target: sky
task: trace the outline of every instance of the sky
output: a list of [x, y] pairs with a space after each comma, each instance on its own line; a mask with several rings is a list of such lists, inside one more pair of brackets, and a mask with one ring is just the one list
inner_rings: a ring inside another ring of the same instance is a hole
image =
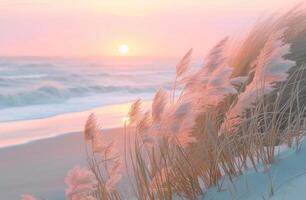
[[298, 1], [292, 0], [213, 0], [0, 0], [0, 56], [55, 56], [70, 57], [79, 56], [83, 57], [90, 56], [118, 56], [118, 47], [123, 44], [128, 45], [130, 50], [128, 56], [135, 56], [177, 57], [182, 55], [190, 48], [194, 48], [195, 56], [202, 56], [219, 40], [228, 35], [236, 35], [245, 31], [261, 17], [278, 11], [287, 9]]

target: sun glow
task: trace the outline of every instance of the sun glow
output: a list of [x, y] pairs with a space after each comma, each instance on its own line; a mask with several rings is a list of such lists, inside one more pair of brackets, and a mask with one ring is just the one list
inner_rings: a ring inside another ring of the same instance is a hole
[[128, 45], [124, 44], [123, 44], [119, 46], [118, 50], [121, 55], [125, 55], [129, 52], [129, 48]]
[[121, 121], [122, 121], [124, 125], [128, 125], [129, 123], [129, 117], [126, 116], [122, 118]]

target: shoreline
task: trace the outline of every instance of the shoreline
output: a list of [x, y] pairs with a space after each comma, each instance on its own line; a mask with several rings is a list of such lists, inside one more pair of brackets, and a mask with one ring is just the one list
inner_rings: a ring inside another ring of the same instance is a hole
[[[88, 116], [92, 113], [95, 113], [97, 119], [103, 130], [118, 128], [122, 127], [123, 123], [122, 119], [126, 116], [130, 108], [132, 102], [117, 104], [106, 106], [99, 107], [80, 112], [75, 112], [63, 114], [48, 118], [29, 120], [9, 122], [0, 122], [0, 149], [26, 144], [35, 141], [57, 137], [63, 135], [79, 132], [83, 131], [84, 126]], [[150, 105], [151, 101], [143, 101], [142, 106], [147, 109]]]

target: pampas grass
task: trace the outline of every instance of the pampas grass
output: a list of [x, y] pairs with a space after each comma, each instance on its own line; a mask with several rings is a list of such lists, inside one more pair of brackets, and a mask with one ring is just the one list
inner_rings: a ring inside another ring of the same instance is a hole
[[77, 199], [86, 198], [84, 197], [92, 198], [91, 194], [96, 190], [97, 180], [96, 182], [95, 175], [89, 170], [80, 168], [79, 166], [76, 166], [68, 172], [66, 177], [65, 179], [65, 183], [69, 186], [66, 190], [66, 195], [67, 199]]
[[22, 200], [35, 200], [37, 199], [32, 196], [27, 194], [23, 194], [21, 197]]
[[183, 76], [185, 75], [188, 70], [191, 60], [192, 53], [193, 49], [190, 49], [180, 61], [177, 65], [176, 68], [176, 73], [175, 80], [173, 86], [172, 95], [172, 99], [169, 100], [173, 102], [174, 102], [176, 89], [178, 81], [179, 83], [182, 81], [178, 80], [184, 78]]
[[[305, 67], [306, 55], [305, 51], [306, 41], [306, 10], [295, 8], [284, 14], [261, 20], [242, 38], [240, 44], [233, 44], [234, 39], [227, 37], [216, 44], [207, 55], [201, 68], [195, 72], [188, 72], [191, 61], [192, 49], [188, 51], [176, 67], [176, 74], [172, 90], [168, 91], [161, 89], [156, 93], [150, 110], [144, 110], [141, 106], [141, 100], [136, 100], [132, 105], [124, 128], [125, 142], [124, 152], [121, 156], [116, 150], [116, 141], [107, 142], [103, 140], [103, 134], [94, 115], [90, 115], [85, 125], [84, 134], [88, 160], [88, 168], [84, 169], [78, 167], [69, 172], [66, 179], [68, 185], [67, 192], [67, 198], [71, 200], [73, 195], [81, 195], [80, 199], [120, 199], [124, 197], [118, 185], [124, 169], [129, 181], [128, 187], [132, 188], [135, 198], [142, 200], [202, 199], [209, 187], [216, 186], [220, 190], [226, 189], [232, 192], [232, 188], [224, 188], [222, 180], [226, 176], [232, 183], [235, 176], [243, 174], [246, 168], [258, 169], [258, 164], [262, 164], [265, 170], [269, 170], [270, 165], [277, 159], [276, 146], [283, 144], [298, 150], [305, 131], [306, 122], [305, 118], [306, 100], [306, 76]], [[175, 93], [178, 85], [182, 88], [180, 95], [175, 99]]]
[[68, 187], [66, 190], [66, 198], [70, 200], [94, 200], [98, 199], [113, 200], [120, 200], [121, 196], [115, 187], [122, 177], [121, 173], [122, 169], [122, 156], [117, 152], [116, 141], [104, 141], [103, 134], [100, 129], [94, 114], [91, 114], [86, 121], [84, 132], [88, 166], [88, 168], [82, 168], [77, 166], [69, 171], [66, 176], [65, 181]]

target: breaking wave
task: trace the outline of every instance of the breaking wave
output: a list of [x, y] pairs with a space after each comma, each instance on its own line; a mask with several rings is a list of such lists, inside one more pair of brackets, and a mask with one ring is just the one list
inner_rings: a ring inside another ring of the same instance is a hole
[[[107, 63], [99, 61], [87, 60], [79, 60], [31, 58], [0, 58], [0, 112], [7, 114], [0, 121], [25, 120], [29, 118], [34, 118], [47, 117], [64, 113], [81, 111], [95, 107], [118, 103], [122, 103], [133, 100], [141, 96], [150, 99], [160, 86], [160, 82], [164, 83], [162, 87], [169, 88], [172, 86], [169, 82], [174, 74], [172, 68], [166, 67], [175, 63], [155, 62], [147, 62], [123, 64], [113, 63]], [[26, 109], [27, 113], [16, 113]]]

